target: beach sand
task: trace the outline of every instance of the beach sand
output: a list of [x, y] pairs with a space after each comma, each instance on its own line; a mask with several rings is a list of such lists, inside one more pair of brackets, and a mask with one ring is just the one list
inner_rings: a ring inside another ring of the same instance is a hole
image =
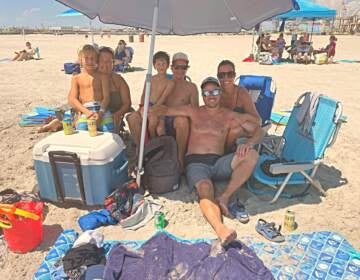
[[[277, 92], [274, 110], [290, 109], [299, 95], [309, 90], [325, 94], [342, 102], [348, 122], [342, 127], [335, 145], [326, 151], [324, 163], [320, 168], [317, 177], [326, 190], [327, 197], [320, 197], [318, 192], [312, 188], [309, 195], [300, 199], [281, 199], [272, 206], [243, 189], [238, 194], [244, 200], [251, 215], [251, 221], [245, 225], [225, 218], [225, 223], [236, 229], [239, 236], [252, 236], [264, 241], [255, 231], [256, 221], [260, 218], [282, 224], [286, 209], [295, 210], [298, 227], [295, 232], [329, 230], [338, 232], [348, 239], [355, 248], [360, 249], [359, 205], [360, 201], [360, 181], [359, 174], [360, 152], [358, 121], [360, 114], [360, 89], [359, 76], [360, 64], [342, 63], [330, 65], [303, 65], [287, 64], [272, 66], [262, 66], [255, 63], [242, 63], [242, 59], [248, 56], [251, 48], [252, 37], [235, 35], [200, 35], [196, 36], [157, 36], [155, 50], [164, 50], [171, 54], [180, 51], [187, 53], [190, 59], [190, 67], [188, 74], [197, 85], [208, 75], [215, 75], [217, 64], [223, 59], [231, 59], [236, 65], [238, 74], [262, 74], [272, 76], [277, 83]], [[57, 106], [65, 104], [70, 85], [71, 75], [65, 75], [62, 70], [64, 62], [71, 62], [76, 59], [78, 46], [91, 41], [79, 35], [56, 36], [50, 35], [27, 35], [26, 40], [39, 47], [42, 59], [23, 62], [0, 62], [0, 98], [1, 102], [0, 119], [0, 190], [11, 188], [20, 191], [29, 191], [36, 190], [37, 182], [33, 166], [32, 153], [33, 146], [48, 134], [38, 134], [35, 127], [18, 127], [19, 114], [30, 112], [35, 106]], [[6, 262], [0, 270], [0, 279], [30, 279], [59, 234], [64, 229], [73, 228], [81, 232], [77, 222], [78, 217], [84, 214], [88, 210], [71, 207], [64, 208], [47, 203], [44, 225], [44, 241], [35, 251], [23, 255], [8, 253]], [[194, 193], [190, 194], [184, 183], [179, 191], [155, 198], [164, 205], [164, 212], [169, 224], [166, 229], [172, 233], [184, 238], [215, 237], [213, 231], [202, 216]], [[149, 37], [145, 37], [145, 43], [139, 43], [136, 36], [136, 43], [129, 44], [136, 50], [132, 64], [138, 70], [123, 75], [130, 87], [133, 104], [138, 105], [143, 86], [147, 65]], [[104, 233], [106, 239], [146, 239], [156, 232], [152, 221], [138, 231], [124, 231], [118, 226], [103, 227], [98, 230]], [[336, 59], [360, 59], [360, 36], [338, 36]], [[14, 51], [22, 49], [25, 42], [22, 36], [0, 36], [0, 59], [12, 57]], [[102, 39], [95, 35], [95, 39], [98, 44], [114, 47], [119, 39], [128, 40], [127, 36], [114, 36]], [[314, 36], [313, 40], [315, 48], [326, 46], [329, 36]], [[290, 43], [290, 37], [285, 38]]]

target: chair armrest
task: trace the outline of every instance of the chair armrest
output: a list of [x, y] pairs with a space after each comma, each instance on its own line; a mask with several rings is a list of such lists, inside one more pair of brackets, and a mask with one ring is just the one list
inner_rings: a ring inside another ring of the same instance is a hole
[[270, 165], [269, 171], [273, 174], [289, 173], [294, 172], [298, 172], [307, 170], [312, 169], [315, 165], [315, 163], [313, 162], [288, 162], [286, 163], [275, 163]]

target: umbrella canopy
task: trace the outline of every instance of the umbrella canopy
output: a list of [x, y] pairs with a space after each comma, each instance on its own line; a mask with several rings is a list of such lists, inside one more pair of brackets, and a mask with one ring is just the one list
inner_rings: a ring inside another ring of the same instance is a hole
[[[173, 0], [159, 0], [159, 13], [156, 31], [163, 34], [176, 34], [180, 35], [213, 32], [238, 32], [242, 29], [250, 29], [259, 23], [263, 21], [290, 10], [293, 8], [293, 0], [215, 0], [183, 0], [179, 1]], [[151, 30], [153, 17], [154, 1], [148, 0], [90, 0], [56, 0], [86, 15], [92, 19], [99, 17], [100, 21], [105, 23], [116, 24], [141, 28]]]
[[163, 34], [175, 34], [182, 35], [213, 32], [238, 32], [242, 29], [249, 29], [261, 22], [292, 9], [297, 2], [293, 0], [195, 0], [122, 0], [56, 0], [86, 15], [92, 19], [98, 17], [101, 22], [129, 26], [152, 30], [145, 87], [144, 110], [142, 123], [137, 175], [137, 182], [140, 186], [140, 178], [143, 171], [143, 158], [144, 148], [152, 73], [152, 57], [154, 52], [155, 36], [156, 31]]
[[[69, 9], [55, 16], [58, 17], [72, 17], [81, 16], [85, 16], [85, 15], [76, 10], [72, 9]], [[89, 24], [89, 26], [92, 42], [94, 45], [94, 36], [92, 30], [92, 24], [90, 19]]]
[[81, 16], [85, 15], [76, 10], [72, 9], [69, 9], [55, 16], [60, 17], [71, 17], [77, 16]]
[[329, 8], [313, 2], [309, 0], [297, 0], [298, 6], [299, 4], [299, 9], [297, 10], [294, 9], [286, 13], [277, 16], [276, 18], [284, 19], [295, 18], [309, 18], [313, 19], [318, 18], [332, 18], [336, 16], [336, 10], [332, 9]]

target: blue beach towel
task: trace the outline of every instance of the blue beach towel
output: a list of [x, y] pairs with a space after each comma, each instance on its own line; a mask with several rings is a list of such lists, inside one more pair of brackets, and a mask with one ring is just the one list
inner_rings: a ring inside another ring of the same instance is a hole
[[[256, 242], [253, 237], [244, 237], [240, 240], [254, 251], [257, 255], [271, 271], [275, 279], [338, 279], [342, 280], [349, 279], [360, 279], [360, 259], [357, 258], [360, 252], [356, 251], [347, 240], [340, 235], [334, 232], [324, 231], [316, 232], [293, 234], [286, 236], [286, 241], [281, 244], [276, 244], [268, 242]], [[73, 230], [65, 230], [59, 237], [32, 278], [34, 280], [51, 280], [51, 274], [56, 270], [55, 263], [64, 256], [67, 251], [72, 247], [78, 234]], [[113, 247], [120, 243], [134, 249], [140, 248], [146, 241], [105, 241], [103, 245], [107, 256]], [[192, 244], [201, 242], [210, 243], [212, 239], [197, 239], [187, 240], [179, 238], [165, 231], [162, 231], [167, 235], [173, 239], [186, 244]]]

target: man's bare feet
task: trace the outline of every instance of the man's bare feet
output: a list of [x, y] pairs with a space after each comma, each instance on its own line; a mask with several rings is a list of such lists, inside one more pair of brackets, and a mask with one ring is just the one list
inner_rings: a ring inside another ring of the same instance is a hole
[[220, 208], [222, 215], [223, 215], [227, 217], [231, 217], [231, 215], [229, 211], [227, 206], [228, 204], [228, 200], [221, 197], [218, 197], [216, 200]]
[[58, 131], [62, 129], [62, 124], [58, 119], [54, 119], [47, 124], [38, 129], [38, 133], [47, 132], [54, 132]]
[[221, 225], [223, 226], [218, 229], [217, 231], [216, 229], [216, 233], [220, 239], [223, 247], [229, 244], [236, 239], [237, 235], [236, 231], [232, 229], [227, 228], [225, 225]]

